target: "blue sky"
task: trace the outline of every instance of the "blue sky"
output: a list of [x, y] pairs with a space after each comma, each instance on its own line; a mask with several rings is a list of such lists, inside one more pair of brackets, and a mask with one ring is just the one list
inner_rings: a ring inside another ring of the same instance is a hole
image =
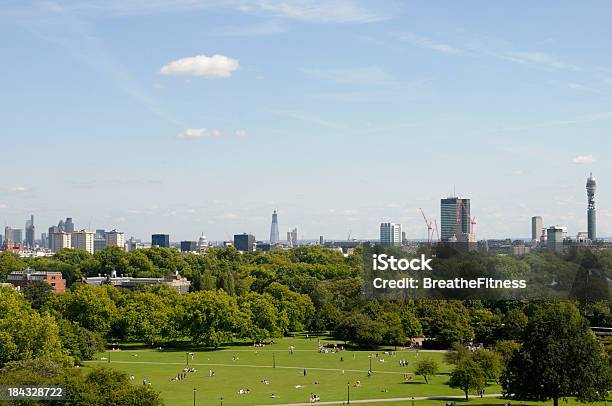
[[612, 170], [609, 138], [612, 127], [612, 5], [606, 1], [513, 3], [426, 1], [384, 2], [348, 0], [315, 1], [168, 0], [4, 1], [0, 11], [1, 64], [0, 131], [3, 175], [0, 181], [0, 221], [21, 228], [30, 212], [35, 215], [39, 233], [65, 216], [72, 216], [79, 228], [120, 228], [129, 236], [147, 239], [152, 232], [170, 232], [172, 240], [193, 239], [203, 232], [212, 239], [224, 239], [244, 230], [267, 239], [272, 209], [278, 209], [281, 234], [296, 226], [304, 238], [376, 237], [380, 221], [401, 222], [410, 239], [427, 235], [419, 210], [421, 206], [430, 218], [439, 217], [439, 199], [453, 193], [471, 198], [478, 237], [529, 236], [531, 215], [542, 215], [545, 225], [567, 225], [571, 235], [586, 228], [585, 180], [592, 170], [598, 181], [599, 235], [612, 235], [612, 187], [605, 176]]

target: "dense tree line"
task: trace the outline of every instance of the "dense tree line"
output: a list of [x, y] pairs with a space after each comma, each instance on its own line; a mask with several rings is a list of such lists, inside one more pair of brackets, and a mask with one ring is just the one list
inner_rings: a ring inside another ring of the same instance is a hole
[[[52, 365], [71, 365], [89, 359], [104, 348], [106, 341], [133, 341], [155, 346], [175, 341], [190, 341], [195, 344], [216, 347], [236, 339], [245, 339], [257, 342], [299, 331], [330, 332], [340, 339], [357, 346], [404, 345], [413, 337], [426, 337], [425, 346], [450, 349], [447, 361], [455, 365], [448, 384], [469, 393], [481, 391], [490, 380], [500, 382], [509, 394], [532, 400], [557, 399], [569, 396], [587, 400], [597, 399], [609, 384], [610, 368], [608, 354], [612, 349], [612, 342], [595, 338], [588, 326], [612, 327], [611, 302], [540, 303], [526, 301], [432, 300], [378, 301], [364, 299], [361, 293], [360, 269], [362, 258], [359, 249], [349, 256], [319, 247], [307, 247], [264, 253], [240, 253], [233, 249], [212, 249], [205, 255], [183, 254], [173, 249], [151, 248], [128, 253], [111, 247], [93, 255], [81, 250], [64, 250], [51, 258], [22, 259], [10, 253], [0, 253], [0, 280], [10, 272], [28, 267], [40, 270], [62, 272], [70, 287], [64, 294], [56, 295], [43, 283], [29, 285], [20, 294], [9, 288], [0, 288], [0, 367], [16, 370], [15, 365], [42, 362]], [[542, 275], [596, 269], [607, 275], [612, 267], [612, 254], [606, 251], [597, 252], [573, 250], [563, 256], [546, 252], [517, 257], [505, 257], [442, 251], [436, 253], [436, 266], [453, 270], [495, 267], [514, 277], [530, 272]], [[107, 286], [94, 287], [79, 282], [82, 277], [112, 273], [159, 277], [177, 272], [192, 281], [191, 292], [182, 295], [164, 284], [132, 291]], [[546, 391], [531, 387], [531, 383], [551, 378], [550, 372], [557, 365], [567, 365], [568, 374], [557, 374]], [[424, 358], [417, 366], [417, 372], [426, 382], [438, 369], [436, 363]], [[466, 350], [467, 343], [481, 343], [494, 350]], [[69, 377], [79, 384], [96, 376]], [[579, 357], [580, 371], [569, 363]], [[576, 379], [588, 384], [588, 390], [575, 384]], [[152, 392], [150, 404], [157, 404]], [[145, 393], [124, 395], [150, 396]]]

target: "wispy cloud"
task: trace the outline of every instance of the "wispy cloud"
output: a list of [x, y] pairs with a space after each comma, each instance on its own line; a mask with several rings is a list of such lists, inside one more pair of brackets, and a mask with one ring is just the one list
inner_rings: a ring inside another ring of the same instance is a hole
[[591, 164], [595, 162], [596, 162], [596, 158], [592, 155], [578, 155], [571, 160], [575, 164]]
[[302, 72], [322, 80], [335, 83], [344, 84], [381, 84], [386, 83], [392, 80], [391, 76], [383, 69], [379, 67], [359, 67], [357, 68], [331, 69], [301, 69]]
[[504, 53], [500, 53], [492, 54], [499, 58], [522, 64], [531, 65], [536, 65], [549, 68], [561, 70], [579, 70], [579, 67], [561, 60], [553, 56], [543, 52], [506, 52]]
[[69, 4], [59, 1], [51, 2], [39, 2], [12, 9], [7, 8], [0, 11], [33, 35], [65, 52], [71, 59], [94, 72], [110, 82], [114, 86], [160, 118], [175, 125], [182, 125], [178, 119], [164, 109], [148, 94], [140, 87], [126, 68], [109, 50], [104, 41], [95, 34], [94, 26], [85, 18], [75, 11], [74, 3]]
[[520, 126], [498, 128], [494, 130], [484, 132], [483, 134], [487, 134], [499, 132], [508, 132], [523, 131], [544, 128], [561, 126], [583, 124], [612, 119], [612, 112], [600, 112], [596, 113], [588, 114], [565, 120], [557, 120], [528, 124]]
[[432, 39], [426, 37], [420, 36], [410, 32], [401, 33], [396, 36], [402, 41], [410, 43], [419, 47], [447, 54], [462, 54], [466, 52], [464, 50], [448, 44], [436, 41]]
[[178, 135], [178, 138], [185, 139], [210, 138], [208, 137], [220, 137], [224, 135], [222, 131], [217, 129], [195, 128], [189, 128], [184, 131]]
[[352, 132], [352, 129], [342, 124], [320, 118], [316, 116], [307, 113], [296, 111], [274, 110], [267, 110], [268, 112], [273, 114], [279, 116], [285, 117], [303, 122], [337, 130], [345, 132]]
[[209, 1], [187, 0], [89, 0], [78, 2], [48, 2], [46, 6], [50, 11], [64, 11], [69, 10], [90, 15], [107, 15], [116, 16], [160, 14], [164, 13], [209, 10], [231, 10], [239, 13], [287, 19], [310, 23], [324, 24], [333, 23], [366, 23], [384, 20], [390, 18], [387, 14], [376, 11], [354, 0], [223, 0]]
[[222, 55], [215, 55], [211, 57], [203, 55], [188, 57], [176, 60], [169, 63], [160, 68], [159, 73], [163, 75], [197, 76], [201, 76], [214, 79], [221, 78], [227, 78], [240, 66], [238, 60]]
[[248, 134], [247, 130], [243, 129], [239, 129], [235, 131], [235, 135], [239, 137], [244, 137], [248, 136]]

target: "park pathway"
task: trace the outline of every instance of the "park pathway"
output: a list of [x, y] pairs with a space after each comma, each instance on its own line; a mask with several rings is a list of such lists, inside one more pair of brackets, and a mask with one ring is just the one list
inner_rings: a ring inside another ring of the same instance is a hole
[[[386, 402], [402, 402], [414, 400], [451, 400], [456, 399], [461, 400], [465, 398], [464, 396], [455, 396], [451, 395], [449, 396], [438, 396], [416, 397], [390, 398], [365, 399], [351, 400], [349, 404], [381, 403]], [[345, 399], [340, 401], [315, 402], [314, 405], [344, 405], [348, 403]], [[306, 403], [276, 404], [264, 405], [258, 405], [261, 406], [312, 406], [313, 403], [308, 402]], [[499, 397], [503, 394], [487, 394], [482, 397]]]
[[[201, 366], [232, 367], [257, 368], [295, 369], [296, 370], [301, 370], [305, 367], [299, 366], [284, 366], [278, 365], [274, 366], [270, 365], [233, 364], [221, 363], [204, 363], [190, 362], [188, 366]], [[145, 364], [168, 365], [176, 365], [183, 366], [188, 365], [184, 362], [167, 362], [145, 361], [128, 361], [112, 360], [110, 364]], [[314, 367], [306, 366], [307, 370], [332, 371], [339, 372], [344, 370], [346, 372], [358, 372], [367, 373], [366, 369], [361, 370], [359, 369], [344, 369], [332, 368]], [[377, 374], [405, 375], [408, 371], [403, 372], [387, 371], [379, 371], [375, 370], [373, 372]], [[85, 362], [89, 363], [107, 363], [107, 360], [93, 360]]]

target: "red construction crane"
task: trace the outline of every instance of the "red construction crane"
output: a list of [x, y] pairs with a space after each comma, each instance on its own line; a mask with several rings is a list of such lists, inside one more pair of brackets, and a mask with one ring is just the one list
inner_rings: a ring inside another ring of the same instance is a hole
[[433, 231], [432, 222], [428, 220], [422, 208], [418, 208], [421, 212], [427, 227], [427, 240], [428, 248], [431, 249], [431, 244], [433, 235]]

